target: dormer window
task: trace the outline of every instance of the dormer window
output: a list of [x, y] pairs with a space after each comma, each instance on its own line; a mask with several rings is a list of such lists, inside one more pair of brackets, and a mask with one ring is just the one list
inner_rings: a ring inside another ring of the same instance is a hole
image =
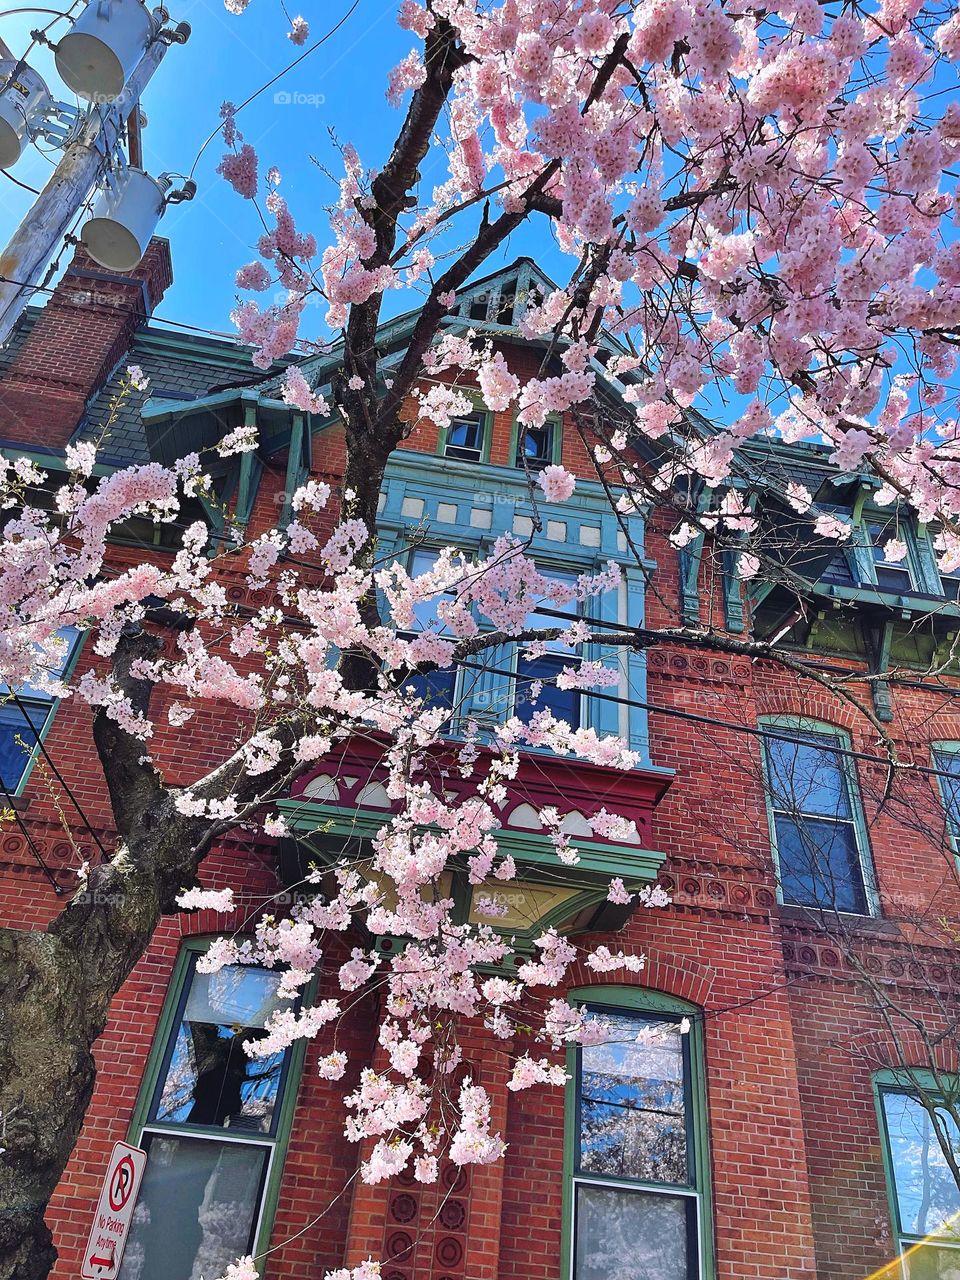
[[444, 456], [466, 461], [477, 462], [483, 461], [487, 440], [487, 414], [479, 410], [450, 420], [446, 433], [443, 451]]
[[517, 279], [512, 279], [504, 284], [501, 288], [497, 304], [497, 323], [506, 326], [512, 326], [514, 319], [514, 308], [516, 300], [517, 286]]
[[559, 425], [549, 421], [539, 427], [530, 427], [525, 430], [520, 429], [515, 460], [515, 465], [522, 468], [526, 467], [534, 471], [542, 469], [555, 461], [555, 447]]
[[884, 523], [872, 523], [865, 525], [873, 560], [873, 569], [877, 585], [880, 589], [900, 594], [912, 592], [915, 588], [914, 577], [911, 570], [909, 546], [905, 556], [898, 560], [886, 560], [886, 549], [890, 543], [895, 541], [906, 542], [905, 532], [895, 519]]
[[488, 294], [483, 294], [475, 297], [470, 301], [468, 314], [470, 320], [477, 321], [486, 321], [488, 313]]

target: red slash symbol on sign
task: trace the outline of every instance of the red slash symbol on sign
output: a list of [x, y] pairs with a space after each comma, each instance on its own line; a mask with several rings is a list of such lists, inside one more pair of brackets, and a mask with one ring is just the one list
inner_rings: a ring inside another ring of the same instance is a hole
[[119, 1160], [110, 1183], [108, 1197], [110, 1207], [115, 1213], [123, 1208], [130, 1196], [135, 1182], [135, 1168], [132, 1158], [128, 1155]]

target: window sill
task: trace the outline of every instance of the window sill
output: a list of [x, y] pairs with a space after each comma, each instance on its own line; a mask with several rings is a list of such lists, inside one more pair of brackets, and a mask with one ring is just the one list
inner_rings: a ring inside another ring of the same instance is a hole
[[896, 936], [900, 932], [896, 923], [876, 915], [863, 915], [843, 912], [835, 913], [831, 911], [786, 904], [778, 904], [778, 915], [781, 921], [786, 924], [828, 932], [836, 926], [836, 914], [839, 914], [843, 928], [852, 932], [873, 935]]

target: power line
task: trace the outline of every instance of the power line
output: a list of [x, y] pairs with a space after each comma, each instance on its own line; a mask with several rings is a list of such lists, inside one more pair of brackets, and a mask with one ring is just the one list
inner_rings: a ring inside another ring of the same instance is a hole
[[14, 689], [10, 691], [14, 702], [36, 737], [36, 746], [74, 805], [83, 822], [96, 844], [100, 852], [105, 858], [109, 856], [102, 842], [91, 824], [78, 800], [69, 785], [65, 780], [50, 755], [41, 736], [34, 727], [27, 710]]
[[[148, 318], [173, 327], [197, 333], [229, 342], [239, 350], [247, 350], [236, 341], [235, 336], [223, 331], [215, 331], [208, 328], [166, 318], [151, 314]], [[38, 293], [54, 294], [57, 289], [39, 284], [32, 284], [0, 274], [0, 283], [5, 283], [28, 289]], [[111, 305], [110, 310], [143, 318], [143, 311], [137, 308], [120, 305]], [[264, 370], [264, 380], [269, 375]]]

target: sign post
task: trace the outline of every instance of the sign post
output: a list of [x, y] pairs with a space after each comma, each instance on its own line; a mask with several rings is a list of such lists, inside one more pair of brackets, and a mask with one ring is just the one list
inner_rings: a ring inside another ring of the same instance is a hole
[[119, 1270], [146, 1161], [146, 1151], [118, 1141], [113, 1148], [84, 1255], [80, 1274], [83, 1280], [114, 1280]]

